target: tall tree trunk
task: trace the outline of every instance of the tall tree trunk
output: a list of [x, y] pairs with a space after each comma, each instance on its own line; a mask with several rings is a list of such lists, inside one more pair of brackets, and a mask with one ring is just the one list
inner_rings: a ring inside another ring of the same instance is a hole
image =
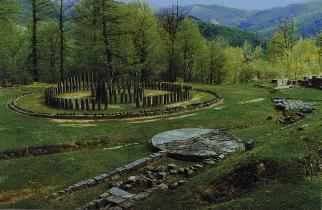
[[32, 62], [31, 69], [33, 73], [33, 78], [34, 82], [38, 82], [39, 81], [38, 62], [37, 43], [37, 21], [38, 23], [37, 14], [37, 4], [36, 0], [33, 0], [32, 3]]
[[61, 0], [60, 3], [60, 12], [59, 16], [60, 34], [60, 80], [63, 81], [64, 75], [64, 30], [63, 9], [63, 0]]

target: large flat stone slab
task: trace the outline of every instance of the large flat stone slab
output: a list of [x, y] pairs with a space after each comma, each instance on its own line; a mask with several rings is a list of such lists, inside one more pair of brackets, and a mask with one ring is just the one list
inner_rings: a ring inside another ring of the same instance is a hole
[[124, 199], [128, 199], [131, 198], [135, 196], [135, 194], [132, 194], [116, 187], [112, 187], [114, 188], [109, 189], [107, 192], [115, 196], [120, 197]]
[[171, 155], [179, 157], [201, 159], [212, 158], [216, 158], [223, 154], [226, 155], [237, 151], [243, 148], [243, 145], [241, 144], [241, 140], [229, 134], [219, 130], [207, 129], [190, 128], [188, 129], [182, 129], [169, 131], [165, 132], [155, 135], [152, 139], [152, 144], [159, 149], [163, 151], [167, 151]]

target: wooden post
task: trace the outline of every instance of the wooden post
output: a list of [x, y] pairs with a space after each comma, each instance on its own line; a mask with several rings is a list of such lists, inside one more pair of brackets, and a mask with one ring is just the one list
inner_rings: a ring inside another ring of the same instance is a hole
[[140, 101], [138, 97], [134, 100], [136, 100], [136, 108], [139, 108], [140, 106]]
[[85, 110], [85, 106], [84, 99], [81, 99], [81, 110]]
[[92, 110], [95, 111], [95, 107], [96, 103], [95, 105], [95, 99], [93, 99], [91, 100]]
[[79, 99], [75, 99], [75, 106], [76, 110], [79, 110]]
[[89, 111], [90, 109], [89, 103], [89, 99], [85, 99], [86, 110]]
[[143, 97], [143, 107], [146, 108], [147, 106], [147, 97]]

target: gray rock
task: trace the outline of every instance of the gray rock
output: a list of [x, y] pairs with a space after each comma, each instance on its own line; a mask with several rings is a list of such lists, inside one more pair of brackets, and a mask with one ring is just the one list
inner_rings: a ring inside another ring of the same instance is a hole
[[98, 208], [102, 208], [108, 205], [108, 200], [106, 198], [102, 198], [94, 201], [98, 207]]
[[126, 199], [116, 196], [112, 195], [108, 197], [107, 196], [106, 200], [111, 203], [115, 204], [119, 204], [125, 201]]
[[92, 186], [96, 184], [97, 183], [95, 179], [89, 179], [85, 181], [87, 185], [88, 186]]
[[184, 168], [180, 168], [178, 172], [180, 174], [184, 174], [185, 169]]
[[163, 184], [158, 185], [158, 189], [159, 188], [163, 190], [167, 190], [168, 189], [168, 185], [165, 184], [165, 183], [161, 183]]
[[190, 168], [185, 168], [184, 173], [185, 176], [188, 177], [193, 175], [193, 170], [189, 169]]
[[99, 196], [99, 198], [105, 198], [109, 196], [111, 194], [107, 192], [104, 193]]
[[141, 192], [141, 193], [136, 194], [138, 195], [133, 196], [133, 200], [141, 200], [150, 195], [148, 194], [150, 193], [145, 192]]
[[180, 186], [184, 185], [187, 181], [183, 180], [179, 180], [181, 181], [178, 181], [178, 186]]
[[59, 195], [61, 195], [66, 193], [66, 191], [65, 190], [61, 190], [56, 193]]
[[216, 162], [212, 159], [207, 159], [203, 161], [206, 165], [214, 165], [215, 163]]
[[222, 154], [218, 156], [220, 159], [224, 159], [226, 157], [224, 156], [226, 155]]
[[146, 176], [151, 179], [155, 179], [155, 177], [153, 173], [150, 173]]
[[129, 209], [133, 206], [133, 202], [129, 200], [127, 200], [123, 202], [118, 205], [123, 209]]
[[138, 179], [138, 177], [136, 176], [130, 176], [128, 179], [129, 182], [132, 183], [136, 183]]
[[92, 201], [88, 203], [84, 206], [85, 208], [86, 209], [96, 209], [97, 208], [97, 204], [94, 202]]
[[122, 186], [124, 182], [122, 181], [117, 181], [119, 182], [115, 182], [111, 183], [112, 188], [113, 187], [117, 187], [117, 188]]
[[158, 166], [157, 169], [157, 171], [161, 172], [165, 172], [166, 171], [166, 167], [164, 166]]
[[160, 173], [156, 174], [156, 178], [159, 180], [164, 180], [166, 177], [166, 172], [158, 172]]
[[169, 170], [169, 172], [171, 175], [175, 175], [178, 174], [178, 171], [174, 169], [170, 169], [172, 170]]
[[176, 189], [178, 186], [178, 182], [174, 182], [169, 185], [169, 189]]
[[149, 171], [155, 172], [156, 171], [156, 167], [152, 165], [149, 165], [145, 168]]
[[[110, 210], [111, 206], [111, 204], [108, 204], [108, 205], [102, 208], [99, 209], [101, 210]], [[96, 209], [98, 208], [93, 208]]]
[[240, 149], [240, 139], [236, 138], [229, 134], [219, 130], [205, 129], [196, 129], [192, 128], [190, 129], [182, 129], [169, 131], [161, 133], [157, 135], [152, 138], [152, 144], [156, 147], [162, 151], [166, 151], [170, 154], [175, 157], [185, 157], [198, 160], [212, 157], [214, 158], [218, 156], [218, 153], [231, 153], [236, 151]]
[[109, 207], [108, 210], [122, 210], [122, 207], [118, 206], [112, 206], [114, 207]]
[[204, 168], [204, 166], [200, 164], [196, 164], [195, 163], [194, 168], [200, 169], [200, 170]]
[[126, 189], [131, 189], [133, 186], [130, 184], [125, 184], [124, 187]]
[[120, 197], [124, 199], [128, 199], [133, 197], [135, 195], [130, 193], [115, 187], [112, 188], [107, 191], [107, 192], [111, 194], [112, 195]]
[[167, 168], [168, 166], [168, 170], [172, 170], [176, 169], [176, 165], [174, 164], [168, 164]]
[[98, 176], [94, 177], [95, 180], [99, 182], [102, 181], [108, 177], [109, 176], [105, 173], [102, 174]]

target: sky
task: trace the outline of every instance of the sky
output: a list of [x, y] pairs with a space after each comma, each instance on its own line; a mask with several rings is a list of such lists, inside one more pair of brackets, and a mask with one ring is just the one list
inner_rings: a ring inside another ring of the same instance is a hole
[[[254, 10], [255, 9], [259, 10], [260, 9], [269, 9], [275, 7], [281, 7], [286, 6], [290, 4], [297, 3], [302, 3], [310, 1], [308, 0], [179, 0], [179, 4], [185, 6], [183, 5], [196, 4], [204, 4], [208, 5], [215, 4], [228, 7], [242, 9]], [[158, 7], [162, 7], [173, 4], [175, 2], [177, 2], [177, 0], [145, 0], [145, 1], [154, 6]]]

